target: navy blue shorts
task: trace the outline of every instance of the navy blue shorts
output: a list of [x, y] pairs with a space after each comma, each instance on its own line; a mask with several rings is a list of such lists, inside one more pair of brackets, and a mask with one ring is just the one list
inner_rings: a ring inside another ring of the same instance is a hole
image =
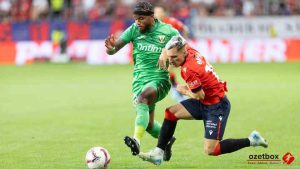
[[226, 124], [230, 111], [231, 106], [229, 101], [226, 96], [218, 103], [213, 105], [205, 105], [194, 99], [188, 99], [181, 102], [181, 103], [194, 118], [198, 120], [203, 120], [204, 124], [205, 132], [205, 138], [207, 139], [222, 140], [223, 135], [225, 130]]

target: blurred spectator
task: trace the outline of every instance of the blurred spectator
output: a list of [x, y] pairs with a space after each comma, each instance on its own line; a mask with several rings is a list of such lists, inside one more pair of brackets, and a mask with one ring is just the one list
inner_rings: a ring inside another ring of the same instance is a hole
[[154, 16], [158, 19], [165, 23], [169, 24], [180, 32], [183, 36], [183, 37], [187, 39], [189, 35], [189, 31], [187, 26], [179, 20], [173, 17], [171, 17], [167, 16], [167, 12], [163, 6], [155, 6], [154, 9]]
[[83, 8], [85, 12], [90, 10], [91, 9], [92, 9], [96, 2], [96, 0], [83, 0], [82, 3]]
[[243, 8], [242, 12], [243, 10], [243, 15], [246, 16], [250, 16], [254, 15], [254, 11], [255, 7], [254, 2], [249, 0], [245, 0], [243, 3]]
[[46, 19], [49, 11], [49, 5], [47, 0], [33, 0], [32, 2], [31, 15], [31, 19], [34, 20], [42, 19]]
[[134, 6], [136, 4], [137, 0], [122, 0], [122, 3], [127, 6], [130, 7], [130, 6]]
[[107, 18], [113, 14], [109, 14], [112, 13], [113, 9], [113, 4], [108, 1], [102, 0], [96, 0], [96, 1], [93, 7], [88, 11], [87, 12], [88, 19], [95, 20]]
[[16, 0], [12, 1], [13, 3], [11, 10], [12, 17], [14, 21], [24, 21], [29, 20], [30, 16], [31, 5], [32, 1], [30, 0]]
[[66, 32], [64, 32], [60, 27], [56, 27], [51, 33], [51, 38], [53, 45], [54, 53], [55, 53], [51, 61], [57, 63], [67, 63], [69, 60], [70, 59], [68, 55], [67, 54], [67, 41]]
[[290, 10], [284, 2], [283, 2], [279, 3], [279, 5], [278, 12], [276, 12], [280, 15], [290, 15], [291, 13], [291, 11]]
[[118, 18], [120, 19], [121, 17], [121, 19], [126, 17], [127, 12], [128, 12], [127, 8], [124, 4], [120, 3], [117, 5], [115, 5], [115, 11], [114, 9], [115, 14], [114, 15]]
[[[84, 0], [72, 0], [72, 3], [70, 4], [71, 8], [70, 11], [71, 9], [71, 14], [70, 14], [72, 19], [75, 20], [84, 20], [85, 18], [85, 11], [84, 7], [83, 3], [84, 5]], [[86, 0], [85, 0], [86, 2], [88, 1]]]
[[9, 20], [11, 13], [11, 9], [12, 5], [10, 0], [0, 0], [0, 21], [5, 22], [9, 21]]
[[64, 0], [48, 0], [49, 2], [51, 13], [51, 19], [62, 19], [64, 10], [66, 5], [66, 4]]

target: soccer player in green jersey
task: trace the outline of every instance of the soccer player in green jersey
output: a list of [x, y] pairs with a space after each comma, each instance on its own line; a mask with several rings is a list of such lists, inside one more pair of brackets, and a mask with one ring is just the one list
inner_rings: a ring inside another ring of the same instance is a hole
[[[135, 22], [123, 32], [121, 36], [118, 40], [111, 34], [105, 41], [106, 51], [109, 55], [113, 55], [128, 43], [133, 43], [133, 55], [134, 67], [132, 88], [133, 96], [133, 101], [135, 105], [136, 114], [134, 136], [130, 137], [126, 136], [124, 139], [125, 143], [131, 150], [133, 155], [139, 154], [140, 150], [140, 143], [142, 137], [146, 131], [155, 138], [158, 138], [160, 132], [161, 124], [154, 120], [154, 116], [155, 104], [166, 96], [170, 88], [169, 74], [164, 65], [159, 64], [162, 68], [157, 67], [157, 63], [165, 63], [164, 47], [171, 37], [180, 34], [172, 26], [164, 23], [154, 18], [154, 10], [152, 5], [147, 2], [138, 2], [134, 9], [133, 15]], [[176, 138], [172, 138], [169, 143], [165, 151], [165, 155], [164, 159], [168, 161], [171, 155], [171, 147]]]

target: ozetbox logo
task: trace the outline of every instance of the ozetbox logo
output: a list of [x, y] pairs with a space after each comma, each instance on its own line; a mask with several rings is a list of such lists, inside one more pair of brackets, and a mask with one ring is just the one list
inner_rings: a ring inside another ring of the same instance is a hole
[[256, 155], [258, 154], [253, 154], [249, 155], [248, 160], [247, 160], [249, 164], [255, 164], [259, 163], [260, 164], [275, 163], [280, 163], [281, 161], [278, 154], [271, 154], [263, 153], [265, 154]]
[[290, 165], [295, 159], [293, 155], [289, 152], [287, 152], [282, 158], [282, 159], [285, 164]]
[[284, 154], [280, 160], [280, 158], [278, 154], [266, 154], [268, 153], [260, 154], [253, 154], [249, 155], [248, 160], [247, 159], [248, 164], [281, 164], [283, 161], [283, 164], [290, 165], [295, 159], [295, 157], [289, 152], [288, 152]]

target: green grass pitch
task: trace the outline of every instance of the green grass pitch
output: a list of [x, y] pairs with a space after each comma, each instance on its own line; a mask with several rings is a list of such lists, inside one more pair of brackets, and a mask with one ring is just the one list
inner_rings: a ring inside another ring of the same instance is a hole
[[[108, 149], [112, 157], [109, 169], [157, 169], [158, 167], [132, 156], [129, 150], [123, 143], [123, 136], [133, 134], [135, 113], [132, 105], [131, 98], [132, 65], [92, 66], [80, 64], [55, 65], [51, 64], [39, 64], [19, 67], [15, 66], [0, 66], [0, 169], [85, 169], [85, 155], [88, 149], [94, 146], [102, 146]], [[228, 120], [224, 138], [240, 138], [247, 137], [252, 130], [257, 129], [269, 142], [269, 148], [246, 148], [231, 154], [215, 157], [206, 156], [203, 152], [203, 121], [179, 121], [176, 132], [177, 141], [174, 145], [173, 156], [170, 162], [163, 163], [159, 168], [164, 169], [189, 169], [207, 168], [211, 169], [262, 168], [300, 168], [300, 63], [294, 63], [238, 64], [218, 64], [214, 65], [216, 71], [220, 78], [227, 81], [229, 90], [228, 95], [232, 105], [231, 113]], [[289, 166], [282, 164], [247, 164], [250, 154], [278, 154], [280, 159], [287, 152], [291, 152], [296, 160]], [[157, 105], [156, 119], [162, 122], [165, 108], [175, 103], [168, 96]], [[142, 141], [142, 151], [147, 151], [155, 146], [157, 141], [146, 134]]]

